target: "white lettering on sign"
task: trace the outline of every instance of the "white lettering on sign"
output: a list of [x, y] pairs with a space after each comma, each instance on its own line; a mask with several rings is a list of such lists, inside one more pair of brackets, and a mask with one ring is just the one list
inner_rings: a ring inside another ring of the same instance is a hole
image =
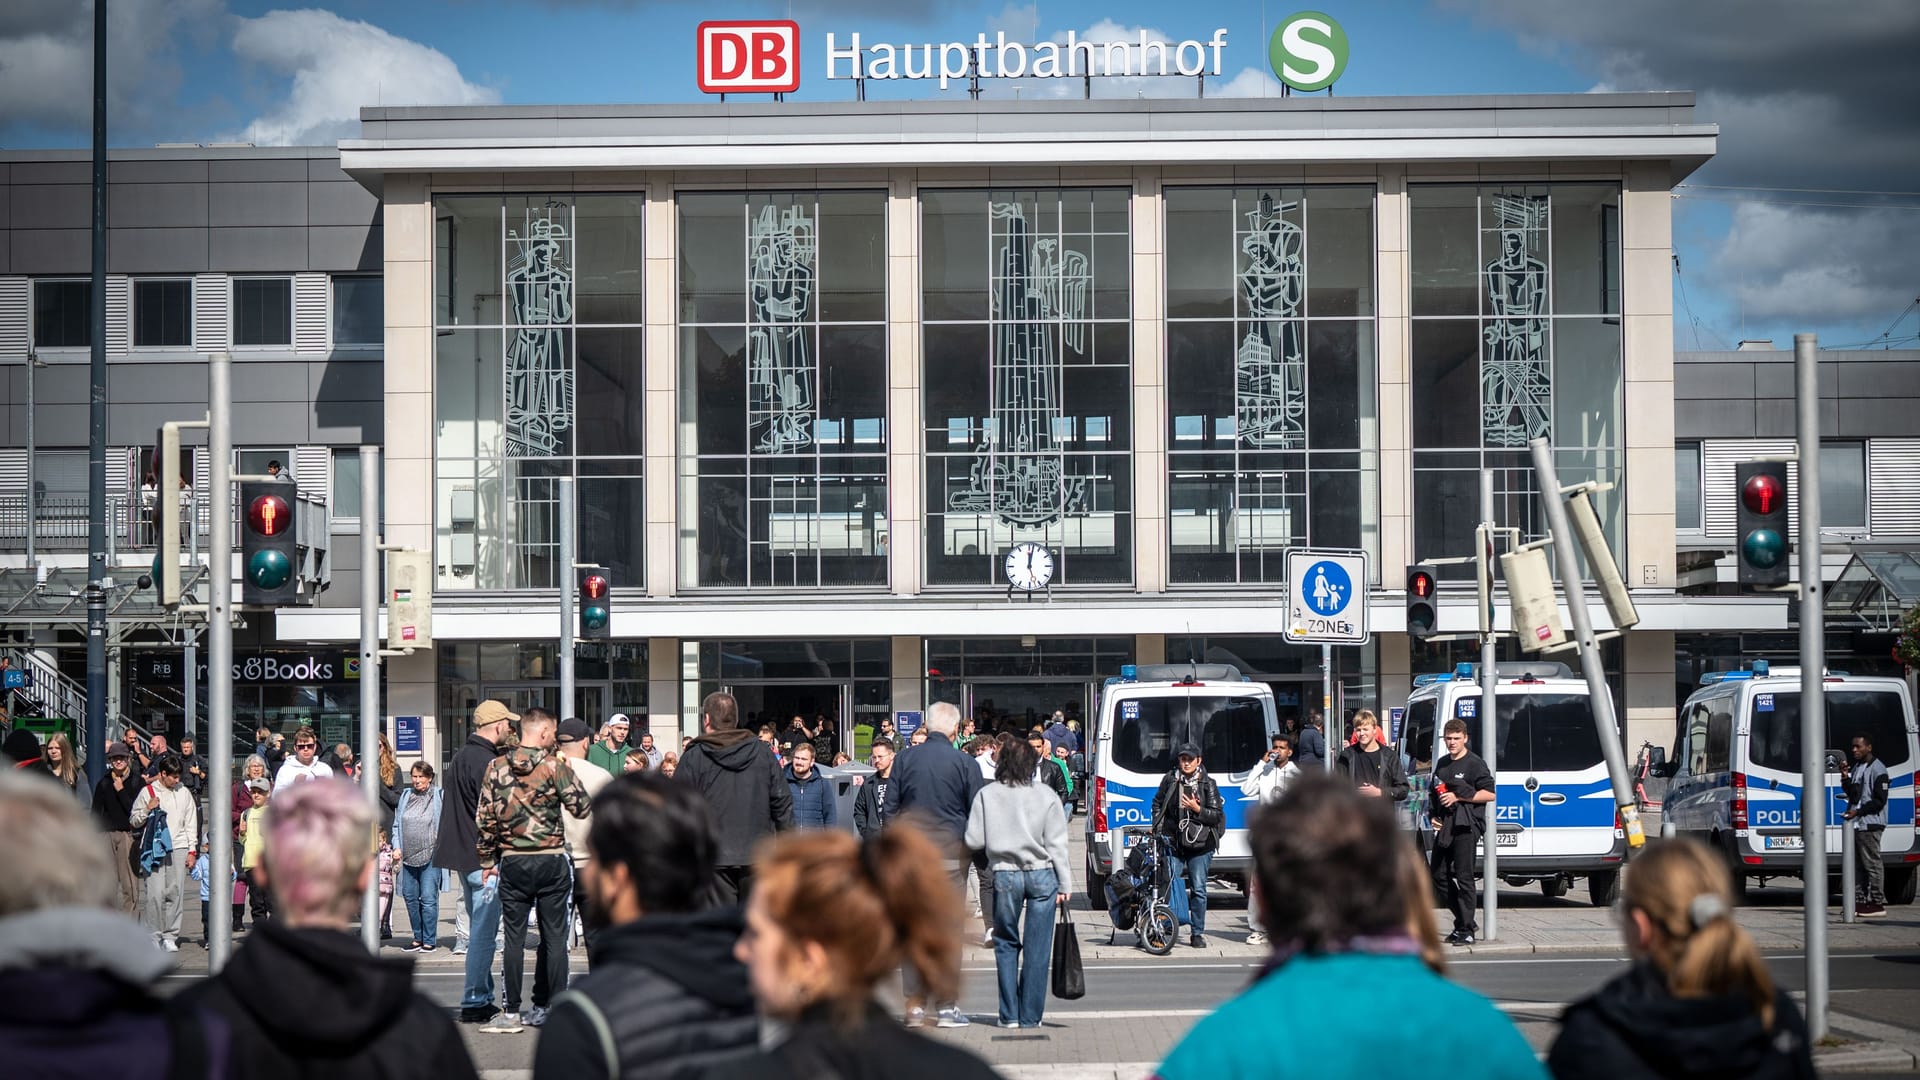
[[334, 665], [311, 658], [297, 661], [284, 661], [271, 656], [254, 656], [232, 666], [234, 681], [255, 682], [325, 682], [334, 680]]
[[1065, 42], [1042, 42], [1029, 45], [1008, 40], [1005, 31], [997, 32], [992, 42], [983, 31], [972, 41], [864, 45], [860, 33], [852, 33], [843, 47], [835, 34], [827, 34], [826, 69], [828, 79], [938, 79], [941, 89], [968, 76], [976, 61], [980, 77], [1035, 78], [1081, 77], [1087, 75], [1150, 76], [1221, 76], [1228, 30], [1219, 27], [1208, 41], [1190, 39], [1176, 43], [1157, 39], [1143, 29], [1133, 41], [1082, 41], [1074, 31], [1067, 32]]

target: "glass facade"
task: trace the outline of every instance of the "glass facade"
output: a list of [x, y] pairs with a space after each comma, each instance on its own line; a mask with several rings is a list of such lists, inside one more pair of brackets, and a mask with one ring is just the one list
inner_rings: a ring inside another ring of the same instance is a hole
[[1285, 553], [1289, 547], [1364, 548], [1378, 557], [1378, 424], [1375, 341], [1373, 189], [1362, 185], [1273, 188], [1166, 188], [1167, 371], [1170, 579], [1173, 584], [1278, 583], [1285, 579]]
[[682, 445], [681, 501], [693, 533], [680, 570], [683, 586], [746, 589], [789, 587], [884, 587], [888, 581], [887, 450], [886, 245], [884, 192], [828, 192], [683, 194], [679, 198], [680, 417], [690, 440]]
[[[1473, 527], [1480, 517], [1478, 472], [1489, 469], [1495, 476], [1497, 518], [1521, 527], [1530, 540], [1544, 534], [1527, 443], [1538, 436], [1553, 440], [1562, 484], [1624, 479], [1619, 185], [1566, 183], [1513, 185], [1416, 185], [1411, 187], [1411, 401], [1414, 481], [1414, 557], [1420, 560], [1470, 555]], [[1617, 556], [1621, 554], [1624, 491], [1617, 487], [1594, 495], [1594, 504]], [[1465, 567], [1447, 567], [1442, 575], [1465, 576]]]
[[1132, 581], [1130, 198], [1128, 189], [1073, 189], [932, 191], [921, 192], [927, 583], [934, 585], [1004, 585], [1000, 558], [1014, 543], [1042, 542], [1056, 557], [1055, 585], [1124, 584]]
[[438, 588], [460, 590], [554, 588], [564, 576], [558, 557], [558, 477], [577, 477], [577, 538], [580, 561], [605, 565], [616, 586], [642, 585], [643, 564], [641, 227], [642, 197], [635, 195], [446, 196], [435, 201], [436, 560]]

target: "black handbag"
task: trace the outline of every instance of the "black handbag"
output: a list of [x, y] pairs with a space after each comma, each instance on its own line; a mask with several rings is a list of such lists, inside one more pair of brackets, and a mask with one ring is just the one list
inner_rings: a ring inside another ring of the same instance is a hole
[[1078, 1000], [1086, 994], [1085, 977], [1079, 943], [1067, 908], [1064, 904], [1059, 907], [1059, 915], [1054, 928], [1050, 977], [1052, 995], [1063, 1000]]

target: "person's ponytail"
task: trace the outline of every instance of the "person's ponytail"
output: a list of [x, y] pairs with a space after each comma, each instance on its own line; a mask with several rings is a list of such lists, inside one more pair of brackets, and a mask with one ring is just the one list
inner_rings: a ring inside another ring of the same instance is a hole
[[1751, 936], [1732, 917], [1731, 874], [1719, 856], [1691, 839], [1654, 841], [1628, 866], [1623, 883], [1622, 906], [1642, 912], [1661, 932], [1661, 939], [1649, 944], [1649, 953], [1666, 978], [1669, 991], [1681, 999], [1739, 994], [1747, 999], [1768, 1031], [1776, 1020], [1775, 985]]
[[1749, 934], [1725, 912], [1710, 919], [1679, 943], [1668, 976], [1669, 987], [1676, 997], [1691, 998], [1736, 993], [1748, 998], [1765, 1029], [1772, 1030], [1775, 1018], [1775, 988], [1757, 945]]

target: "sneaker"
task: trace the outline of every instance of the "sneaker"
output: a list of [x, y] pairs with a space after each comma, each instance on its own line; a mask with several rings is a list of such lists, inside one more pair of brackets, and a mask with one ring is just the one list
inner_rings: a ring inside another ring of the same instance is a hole
[[1194, 948], [1203, 948], [1207, 947], [1207, 943], [1203, 934], [1195, 932], [1191, 935], [1189, 945]]
[[529, 1027], [542, 1027], [548, 1018], [548, 1008], [535, 1006], [530, 1008], [524, 1016], [524, 1024]]
[[465, 956], [468, 950], [465, 945], [456, 945], [452, 951], [452, 955], [457, 956]]
[[903, 1021], [903, 1026], [910, 1029], [916, 1029], [925, 1027], [925, 1009], [916, 1005], [906, 1010]]
[[981, 943], [983, 947], [994, 947], [995, 939], [992, 931], [987, 931], [983, 933]]
[[1456, 929], [1451, 932], [1443, 939], [1444, 943], [1450, 945], [1459, 944], [1459, 940], [1462, 935], [1462, 930]]
[[1475, 938], [1473, 934], [1469, 932], [1462, 932], [1449, 940], [1449, 944], [1457, 946], [1471, 946], [1475, 944]]
[[491, 1022], [480, 1028], [482, 1033], [503, 1034], [519, 1033], [525, 1030], [521, 1015], [517, 1012], [509, 1011], [500, 1014]]
[[161, 944], [162, 949], [169, 953], [177, 953], [179, 950], [178, 942], [173, 939], [162, 939]]
[[1881, 904], [1868, 902], [1861, 902], [1856, 905], [1856, 917], [1871, 918], [1881, 918], [1887, 915], [1885, 906]]
[[1262, 931], [1252, 931], [1248, 936], [1245, 943], [1252, 946], [1263, 946], [1269, 943], [1268, 935]]
[[998, 1027], [1005, 1029], [1019, 1029], [1021, 1026], [1017, 1021], [1003, 1020], [998, 1020]]
[[937, 1028], [962, 1028], [970, 1026], [970, 1018], [957, 1006], [951, 1006], [940, 1010], [938, 1015]]
[[469, 1024], [484, 1024], [491, 1021], [499, 1012], [492, 1004], [484, 1005], [463, 1007], [460, 1011], [458, 1019], [460, 1023]]

